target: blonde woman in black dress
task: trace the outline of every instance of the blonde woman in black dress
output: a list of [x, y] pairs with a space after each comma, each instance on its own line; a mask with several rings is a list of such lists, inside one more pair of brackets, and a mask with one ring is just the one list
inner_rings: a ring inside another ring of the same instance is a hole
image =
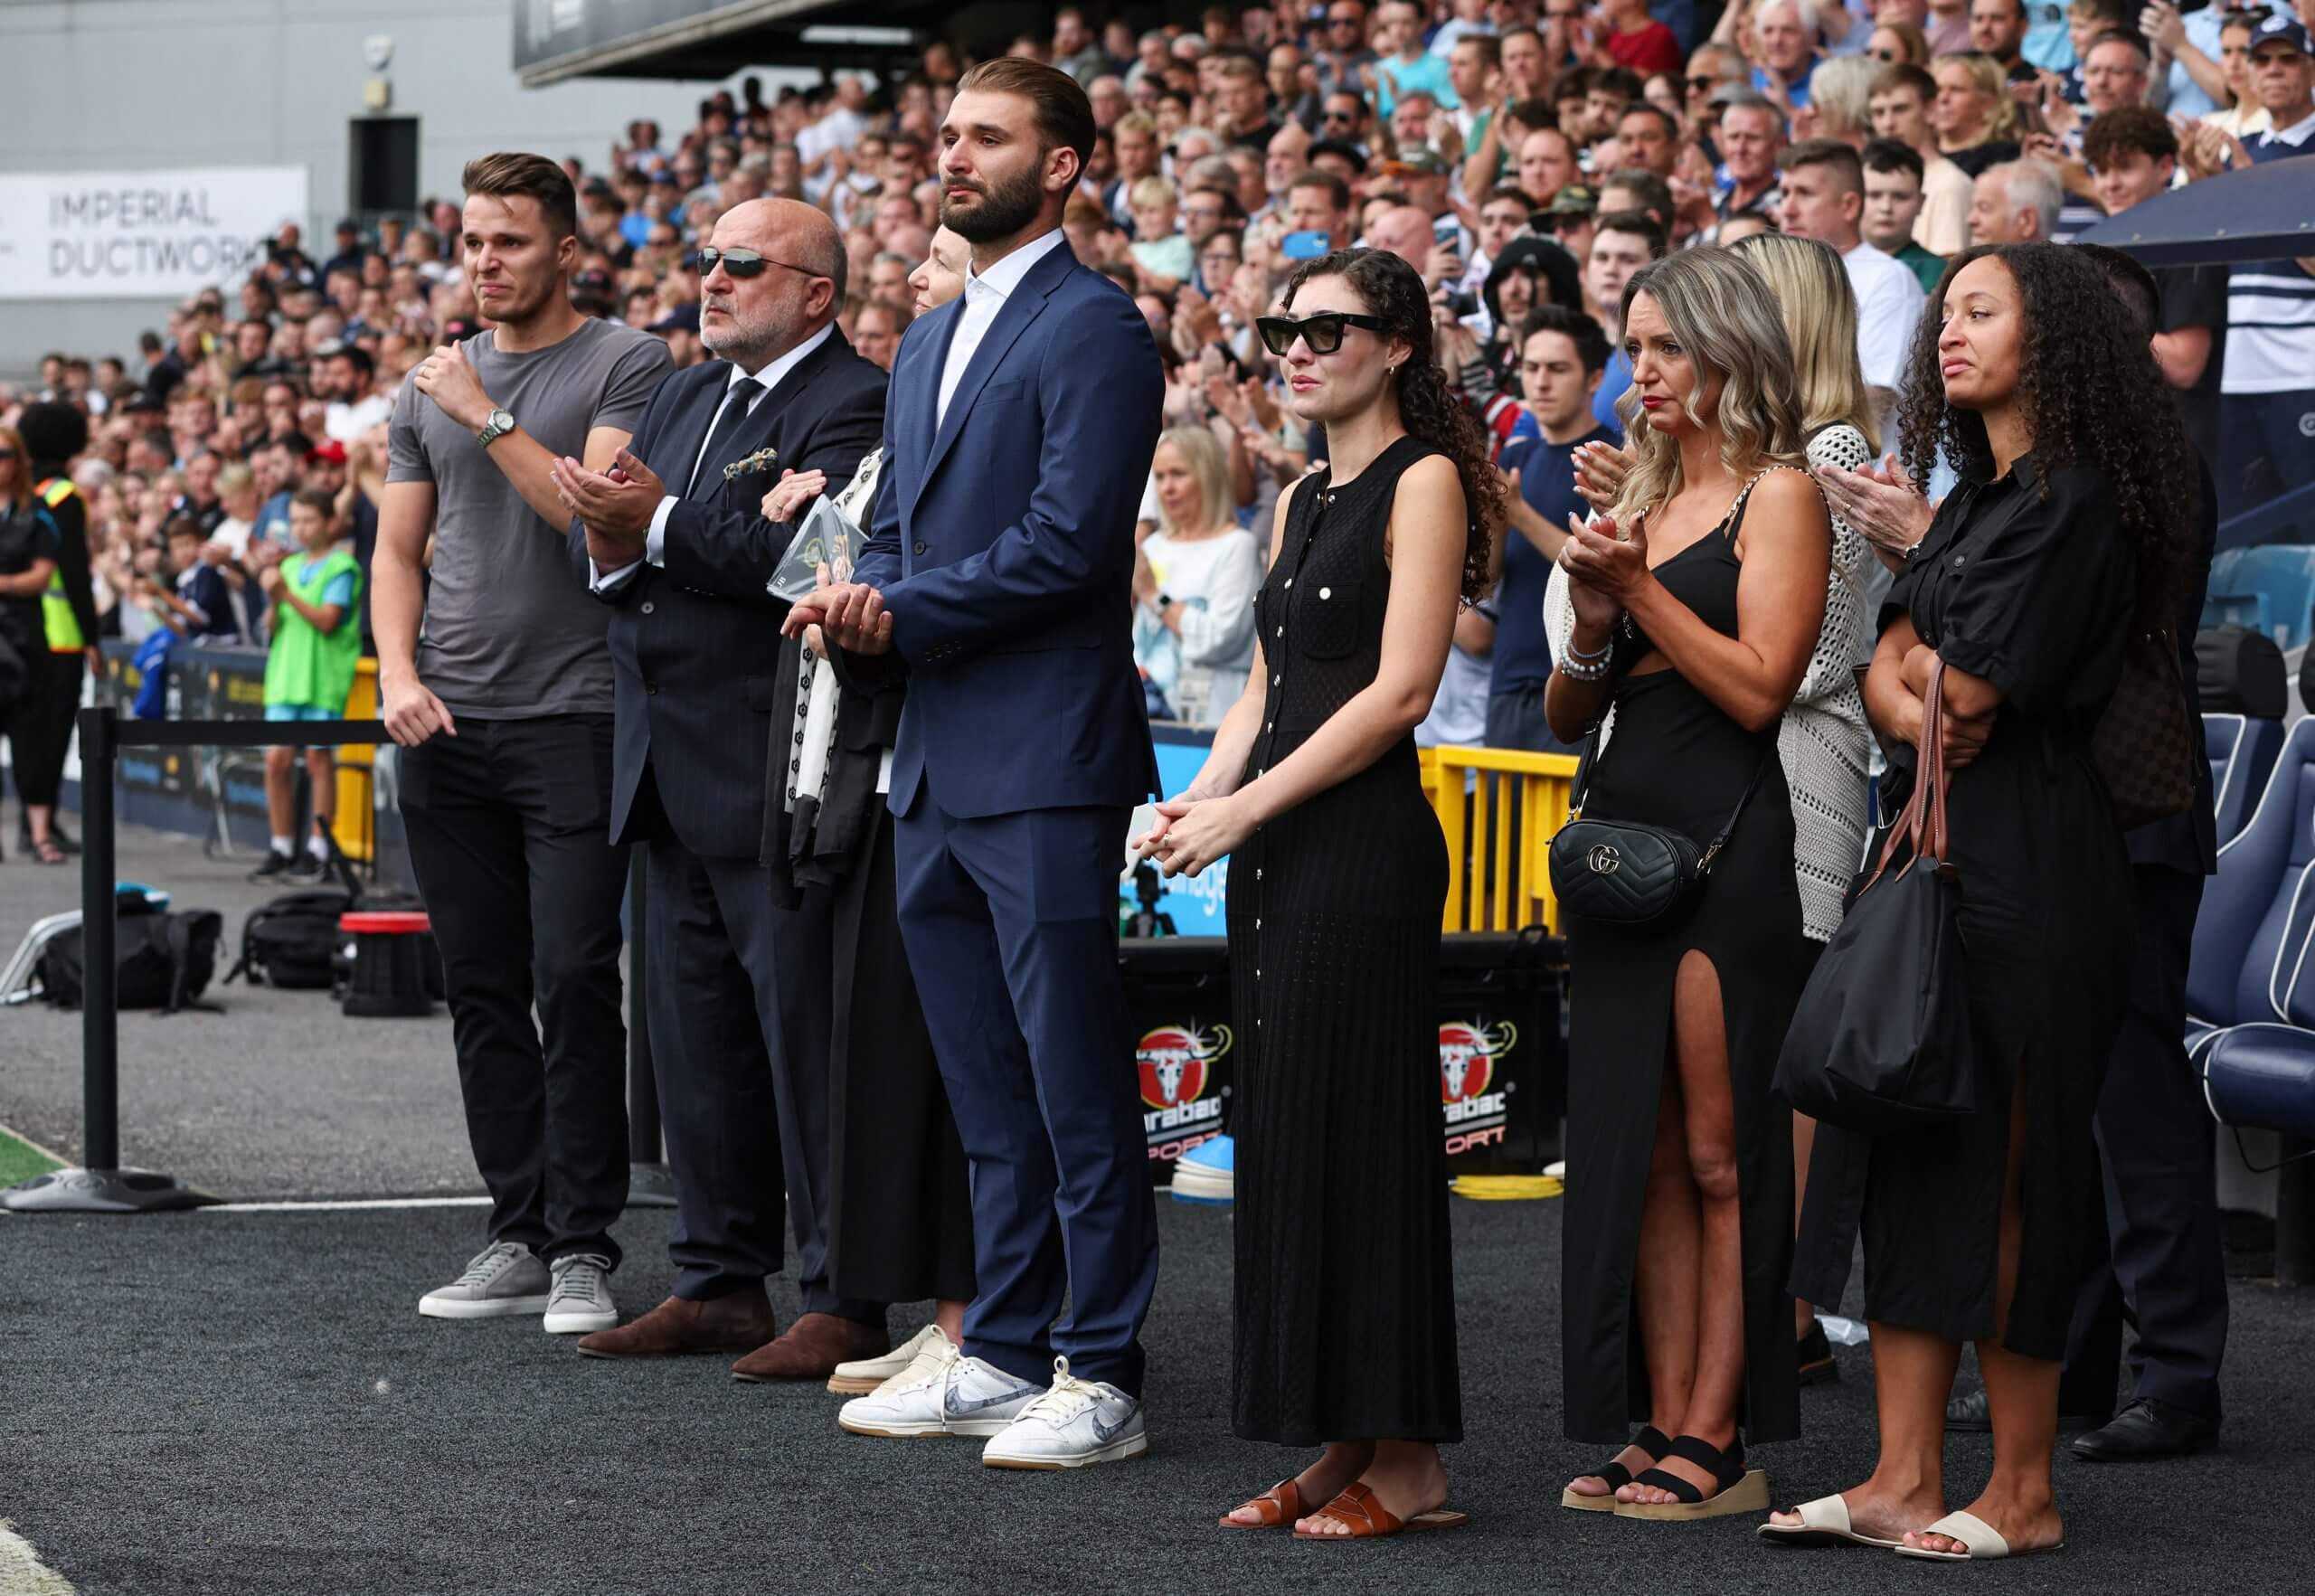
[[1366, 1537], [1456, 1525], [1438, 1446], [1462, 1437], [1445, 1171], [1437, 1104], [1437, 966], [1447, 867], [1443, 838], [1421, 787], [1412, 730], [1427, 713], [1442, 674], [1460, 604], [1482, 589], [1503, 496], [1477, 421], [1447, 392], [1433, 357], [1430, 298], [1412, 267], [1386, 252], [1357, 249], [1301, 266], [1285, 289], [1283, 315], [1261, 319], [1263, 342], [1281, 359], [1295, 416], [1326, 427], [1330, 466], [1292, 486], [1276, 514], [1269, 575], [1256, 600], [1259, 646], [1246, 690], [1218, 728], [1212, 755], [1189, 790], [1166, 803], [1144, 845], [1170, 874], [1195, 874], [1229, 854], [1228, 924], [1238, 1044], [1233, 1427], [1245, 1439], [1319, 1450], [1315, 1461], [1221, 1519], [1226, 1529], [1293, 1528], [1303, 1538]]
[[1670, 826], [1706, 844], [1743, 810], [1692, 914], [1673, 927], [1630, 927], [1567, 916], [1572, 978], [1568, 1140], [1582, 1154], [1584, 1178], [1571, 1185], [1563, 1274], [1565, 1421], [1570, 1438], [1623, 1449], [1564, 1488], [1564, 1506], [1641, 1517], [1694, 1518], [1767, 1506], [1765, 1478], [1746, 1467], [1740, 1422], [1753, 1441], [1791, 1439], [1799, 1430], [1791, 1311], [1785, 1290], [1792, 1239], [1791, 1116], [1770, 1094], [1778, 1053], [1813, 958], [1796, 879], [1793, 805], [1777, 751], [1780, 723], [1802, 683], [1824, 622], [1832, 547], [1828, 512], [1804, 464], [1791, 354], [1778, 308], [1760, 274], [1723, 250], [1691, 250], [1641, 269], [1626, 287], [1621, 324], [1635, 377], [1624, 404], [1637, 457], [1611, 514], [1573, 531], [1561, 560], [1569, 573], [1576, 628], [1546, 687], [1546, 712], [1555, 736], [1580, 741], [1612, 704], [1617, 729], [1596, 760], [1582, 800], [1587, 817]]

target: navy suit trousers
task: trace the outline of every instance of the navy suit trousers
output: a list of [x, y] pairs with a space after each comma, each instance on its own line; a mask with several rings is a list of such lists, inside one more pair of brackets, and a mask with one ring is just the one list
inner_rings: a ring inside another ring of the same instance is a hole
[[900, 927], [971, 1175], [978, 1294], [964, 1317], [964, 1351], [1027, 1380], [1049, 1381], [1055, 1354], [1067, 1357], [1072, 1374], [1139, 1395], [1145, 1362], [1139, 1336], [1155, 1284], [1158, 1244], [1117, 955], [1117, 887], [1129, 810], [1108, 807], [1055, 808], [961, 819], [941, 811], [928, 780], [895, 826]]

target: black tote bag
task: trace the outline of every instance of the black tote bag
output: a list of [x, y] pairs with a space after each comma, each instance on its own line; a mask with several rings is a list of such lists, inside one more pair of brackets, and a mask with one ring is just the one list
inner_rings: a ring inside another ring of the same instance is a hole
[[[1979, 1073], [1958, 922], [1958, 889], [1950, 860], [1941, 662], [1933, 667], [1923, 705], [1924, 745], [1913, 797], [1890, 832], [1874, 874], [1861, 888], [1804, 987], [1779, 1059], [1775, 1088], [1796, 1110], [1857, 1135], [1896, 1136], [1948, 1125], [1976, 1111]], [[1911, 843], [1912, 857], [1893, 875], [1887, 872], [1902, 838]]]

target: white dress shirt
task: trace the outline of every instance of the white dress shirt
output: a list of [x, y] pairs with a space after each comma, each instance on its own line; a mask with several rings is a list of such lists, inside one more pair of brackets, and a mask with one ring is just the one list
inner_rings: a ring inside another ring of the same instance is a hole
[[1904, 364], [1926, 296], [1913, 272], [1889, 254], [1862, 241], [1841, 256], [1857, 307], [1858, 349], [1864, 379], [1868, 385], [1895, 391], [1901, 385]]
[[1013, 250], [984, 272], [969, 268], [959, 319], [949, 348], [937, 394], [936, 430], [944, 420], [950, 401], [984, 336], [1006, 299], [1037, 261], [1066, 241], [1061, 229], [1056, 228]]
[[[733, 364], [728, 374], [727, 386], [682, 484], [687, 488], [699, 472], [706, 449], [739, 384], [751, 374], [759, 389], [749, 401], [749, 414], [775, 391], [780, 381], [831, 335], [836, 327], [833, 322], [752, 374]], [[604, 572], [590, 559], [591, 591], [605, 592], [630, 576], [644, 563], [663, 567], [666, 528], [673, 508], [681, 501], [682, 494], [667, 494], [656, 507], [647, 535], [643, 561]]]

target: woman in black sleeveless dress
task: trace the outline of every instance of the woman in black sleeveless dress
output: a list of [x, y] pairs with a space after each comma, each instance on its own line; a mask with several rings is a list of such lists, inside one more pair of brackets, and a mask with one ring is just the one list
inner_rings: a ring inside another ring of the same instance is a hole
[[1417, 274], [1397, 257], [1365, 249], [1329, 255], [1298, 269], [1283, 297], [1289, 316], [1262, 318], [1264, 342], [1282, 358], [1296, 415], [1327, 426], [1332, 467], [1299, 482], [1280, 503], [1270, 575], [1256, 600], [1259, 647], [1248, 688], [1217, 731], [1214, 752], [1189, 791], [1166, 803], [1145, 846], [1174, 874], [1232, 855], [1227, 915], [1238, 1044], [1233, 1427], [1242, 1438], [1326, 1450], [1315, 1463], [1222, 1519], [1228, 1528], [1283, 1527], [1311, 1538], [1452, 1526], [1438, 1444], [1461, 1439], [1446, 1176], [1438, 1102], [1437, 960], [1448, 864], [1439, 825], [1422, 790], [1411, 731], [1427, 712], [1442, 672], [1459, 604], [1481, 588], [1502, 496], [1477, 424], [1448, 394], [1433, 358], [1429, 301]]
[[1578, 627], [1545, 696], [1554, 734], [1577, 741], [1614, 704], [1616, 723], [1581, 796], [1586, 817], [1670, 826], [1706, 845], [1737, 820], [1691, 915], [1676, 925], [1637, 928], [1568, 916], [1572, 988], [1568, 1137], [1581, 1176], [1570, 1183], [1564, 1258], [1564, 1417], [1572, 1439], [1620, 1445], [1640, 1421], [1639, 1440], [1564, 1490], [1564, 1506], [1644, 1517], [1697, 1518], [1767, 1506], [1765, 1478], [1745, 1468], [1740, 1424], [1754, 1441], [1790, 1439], [1799, 1429], [1787, 1280], [1793, 1227], [1790, 1115], [1771, 1098], [1775, 1061], [1815, 953], [1805, 935], [1795, 875], [1793, 816], [1775, 738], [1821, 630], [1830, 564], [1830, 521], [1816, 486], [1799, 469], [1802, 438], [1783, 323], [1762, 278], [1731, 254], [1695, 250], [1642, 269], [1626, 288], [1623, 325], [1634, 371], [1631, 424], [1638, 456], [1611, 517], [1573, 532], [1565, 552]]

